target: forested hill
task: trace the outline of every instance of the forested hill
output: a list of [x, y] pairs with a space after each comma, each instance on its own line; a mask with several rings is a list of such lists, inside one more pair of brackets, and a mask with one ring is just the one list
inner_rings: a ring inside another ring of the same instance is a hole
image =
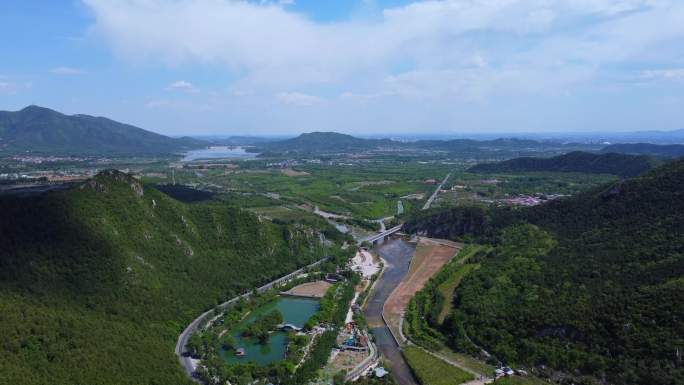
[[442, 325], [433, 324], [447, 342], [458, 349], [471, 349], [466, 335], [507, 363], [536, 367], [541, 373], [550, 374], [549, 368], [562, 371], [576, 383], [596, 383], [602, 378], [609, 384], [684, 384], [684, 368], [681, 357], [684, 342], [684, 241], [684, 159], [666, 165], [644, 175], [569, 199], [556, 201], [535, 208], [519, 210], [496, 210], [455, 209], [418, 218], [407, 225], [407, 229], [436, 236], [475, 240], [492, 245], [492, 249], [470, 262], [480, 262], [480, 268], [465, 278], [455, 293], [455, 310]]
[[102, 117], [95, 117], [87, 115], [66, 115], [44, 107], [30, 106], [16, 112], [0, 111], [0, 151], [13, 152], [25, 152], [59, 154], [119, 154], [123, 155], [142, 154], [167, 154], [205, 146], [205, 142], [189, 138], [172, 138], [145, 130], [131, 125], [121, 123]]
[[483, 163], [472, 167], [467, 171], [478, 173], [497, 173], [538, 171], [551, 172], [578, 172], [604, 174], [611, 174], [623, 177], [635, 176], [652, 169], [656, 162], [649, 157], [612, 153], [598, 154], [577, 151], [558, 156], [549, 158], [524, 157], [512, 159], [496, 163]]
[[511, 153], [518, 153], [537, 152], [541, 149], [552, 150], [561, 150], [565, 148], [575, 149], [579, 147], [583, 149], [594, 148], [590, 145], [568, 144], [545, 142], [513, 138], [502, 138], [490, 140], [457, 139], [447, 140], [433, 140], [401, 141], [389, 139], [378, 139], [360, 138], [345, 134], [333, 132], [314, 132], [303, 134], [295, 138], [259, 144], [255, 144], [255, 151], [270, 153], [331, 153], [385, 149], [401, 150], [405, 149], [425, 151], [436, 151], [454, 154], [465, 155], [469, 157], [486, 152], [501, 156], [500, 152]]
[[665, 158], [676, 158], [684, 156], [684, 145], [678, 144], [662, 145], [647, 143], [628, 143], [624, 144], [616, 144], [607, 146], [600, 151], [606, 153], [610, 152], [639, 155], [646, 155]]
[[358, 138], [350, 135], [333, 132], [312, 132], [303, 134], [294, 138], [262, 144], [257, 146], [263, 151], [267, 151], [283, 153], [290, 152], [308, 153], [327, 152], [362, 151], [364, 150], [376, 148], [384, 144], [392, 144], [393, 142], [387, 139], [368, 139]]
[[0, 384], [169, 384], [189, 384], [174, 354], [174, 346], [179, 333], [191, 319], [218, 303], [320, 258], [332, 250], [320, 242], [321, 230], [330, 239], [338, 234], [331, 228], [314, 229], [303, 224], [279, 225], [260, 219], [248, 212], [216, 202], [183, 204], [150, 187], [144, 186], [130, 176], [116, 171], [107, 171], [73, 189], [29, 197], [0, 196], [0, 309]]

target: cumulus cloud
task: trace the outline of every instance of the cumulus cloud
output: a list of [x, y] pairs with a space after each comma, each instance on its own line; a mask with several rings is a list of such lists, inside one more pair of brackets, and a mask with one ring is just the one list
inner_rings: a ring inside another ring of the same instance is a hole
[[192, 83], [183, 80], [179, 80], [170, 84], [167, 88], [167, 90], [176, 90], [193, 93], [199, 92], [199, 89], [195, 87]]
[[[684, 0], [424, 0], [373, 11], [373, 17], [351, 17], [336, 21], [316, 22], [278, 0], [83, 0], [94, 16], [91, 34], [109, 46], [121, 60], [135, 66], [164, 66], [174, 70], [208, 69], [217, 75], [223, 72], [230, 83], [223, 91], [205, 84], [194, 102], [208, 100], [210, 91], [222, 92], [225, 99], [211, 105], [245, 126], [256, 127], [314, 127], [351, 127], [405, 129], [455, 127], [483, 127], [487, 129], [530, 129], [590, 128], [572, 115], [587, 116], [609, 115], [617, 120], [604, 119], [605, 126], [621, 127], [637, 122], [624, 116], [633, 109], [634, 100], [644, 101], [665, 86], [681, 84], [684, 55]], [[197, 88], [187, 80], [180, 80], [166, 87], [171, 90], [190, 91]], [[164, 107], [165, 94], [150, 102], [148, 108]], [[647, 103], [638, 104], [651, 109], [653, 121], [665, 115]], [[307, 114], [299, 114], [294, 107], [307, 108]], [[267, 107], [270, 114], [257, 113]]]
[[320, 103], [324, 100], [318, 96], [297, 92], [280, 92], [277, 96], [278, 101], [284, 104], [303, 107], [315, 105]]
[[459, 82], [467, 82], [478, 74], [466, 69], [473, 66], [489, 66], [491, 70], [479, 72], [483, 76], [493, 76], [505, 80], [497, 71], [555, 74], [567, 63], [578, 64], [594, 69], [605, 64], [621, 63], [637, 58], [661, 42], [684, 37], [684, 3], [674, 0], [470, 0], [418, 1], [405, 6], [385, 9], [376, 21], [355, 20], [333, 23], [317, 23], [287, 9], [277, 2], [174, 0], [124, 0], [115, 2], [104, 0], [84, 0], [95, 14], [94, 30], [110, 42], [121, 56], [133, 60], [161, 61], [174, 65], [192, 63], [224, 65], [227, 69], [247, 76], [255, 84], [277, 85], [339, 82], [359, 73], [379, 73], [381, 78], [397, 75], [393, 69], [396, 63], [413, 63], [407, 73], [415, 71], [445, 74], [452, 80], [456, 71], [466, 68]]
[[57, 67], [49, 70], [50, 73], [58, 75], [80, 75], [84, 73], [85, 72], [81, 69], [72, 67]]

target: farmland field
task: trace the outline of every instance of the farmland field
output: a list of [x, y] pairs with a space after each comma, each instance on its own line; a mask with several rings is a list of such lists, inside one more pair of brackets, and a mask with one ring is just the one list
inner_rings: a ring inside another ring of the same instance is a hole
[[411, 369], [422, 385], [458, 385], [474, 379], [473, 375], [429, 354], [417, 347], [410, 346], [401, 351], [405, 358]]

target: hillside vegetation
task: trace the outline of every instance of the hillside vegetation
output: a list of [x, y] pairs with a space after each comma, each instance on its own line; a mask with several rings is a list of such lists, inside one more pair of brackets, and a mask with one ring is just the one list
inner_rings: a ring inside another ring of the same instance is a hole
[[600, 151], [606, 153], [608, 152], [630, 154], [637, 155], [646, 155], [667, 158], [676, 158], [684, 156], [684, 145], [680, 144], [662, 145], [647, 143], [627, 143], [623, 144], [616, 144], [607, 146]]
[[598, 154], [577, 151], [558, 156], [549, 158], [525, 157], [517, 158], [495, 163], [483, 163], [472, 167], [467, 171], [477, 173], [500, 173], [523, 172], [578, 172], [600, 174], [611, 174], [623, 177], [629, 177], [638, 175], [653, 168], [656, 162], [652, 159], [646, 156], [627, 155], [614, 153]]
[[530, 152], [537, 152], [541, 150], [556, 151], [563, 149], [594, 148], [590, 145], [569, 144], [555, 143], [513, 138], [502, 138], [490, 140], [457, 139], [447, 140], [421, 140], [410, 142], [400, 141], [389, 139], [378, 139], [360, 138], [349, 135], [332, 132], [313, 132], [303, 134], [297, 137], [288, 139], [259, 144], [253, 151], [269, 153], [327, 153], [358, 152], [370, 150], [387, 149], [399, 150], [403, 149], [423, 152], [430, 151], [444, 152], [461, 156], [476, 157], [485, 154], [494, 155], [498, 157]]
[[333, 132], [314, 132], [310, 133], [306, 133], [294, 138], [271, 142], [262, 144], [258, 146], [261, 150], [276, 152], [301, 152], [305, 153], [312, 152], [331, 152], [360, 151], [375, 148], [384, 143], [390, 144], [392, 141], [388, 140], [366, 139], [358, 138], [350, 135]]
[[453, 299], [454, 310], [442, 323], [426, 314], [433, 337], [446, 342], [456, 349], [477, 354], [481, 346], [505, 363], [536, 367], [541, 374], [559, 376], [551, 370], [558, 370], [577, 383], [597, 383], [602, 379], [611, 384], [684, 384], [684, 370], [681, 355], [684, 342], [684, 216], [684, 159], [666, 165], [646, 174], [571, 198], [524, 210], [459, 208], [414, 219], [406, 227], [412, 231], [463, 240], [468, 239], [490, 244], [494, 248], [470, 258], [470, 263], [478, 263], [480, 268], [469, 273], [455, 290]]
[[143, 154], [167, 154], [205, 146], [206, 142], [188, 138], [172, 138], [145, 130], [131, 125], [121, 123], [102, 117], [96, 117], [85, 115], [66, 115], [50, 109], [36, 106], [30, 106], [16, 112], [0, 111], [0, 151], [60, 154], [116, 154], [120, 155]]
[[0, 198], [0, 308], [0, 355], [0, 384], [189, 384], [173, 352], [178, 334], [191, 319], [216, 304], [318, 259], [330, 250], [321, 245], [319, 232], [303, 225], [276, 225], [236, 208], [214, 202], [183, 204], [152, 188], [143, 186], [129, 175], [108, 170], [74, 189], [25, 198], [7, 196]]

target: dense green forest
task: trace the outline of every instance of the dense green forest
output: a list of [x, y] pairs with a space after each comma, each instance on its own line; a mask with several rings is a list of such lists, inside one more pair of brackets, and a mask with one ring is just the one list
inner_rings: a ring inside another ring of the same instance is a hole
[[66, 115], [47, 108], [36, 106], [29, 106], [19, 111], [0, 111], [0, 150], [11, 152], [18, 152], [74, 154], [89, 154], [93, 155], [108, 154], [167, 154], [206, 146], [209, 142], [188, 138], [172, 138], [130, 125], [121, 123], [102, 117], [83, 115]]
[[498, 154], [497, 159], [502, 155], [502, 151], [506, 154], [504, 158], [541, 150], [550, 151], [557, 153], [581, 149], [587, 150], [598, 149], [595, 145], [576, 144], [566, 144], [559, 142], [542, 142], [528, 139], [502, 138], [487, 140], [461, 139], [443, 140], [422, 140], [406, 142], [389, 139], [380, 139], [360, 138], [345, 134], [333, 132], [312, 132], [303, 134], [294, 138], [257, 144], [250, 151], [260, 152], [271, 155], [287, 153], [331, 153], [354, 152], [392, 148], [397, 149], [438, 151], [445, 152], [458, 156], [473, 156], [478, 157], [484, 154]]
[[[435, 236], [486, 243], [492, 246], [469, 259], [469, 263], [476, 263], [480, 266], [463, 278], [453, 297], [453, 310], [442, 323], [426, 309], [426, 337], [446, 342], [457, 350], [478, 353], [480, 346], [505, 363], [535, 367], [541, 375], [558, 376], [557, 370], [576, 383], [607, 382], [617, 384], [684, 384], [684, 366], [681, 355], [684, 349], [684, 256], [684, 159], [661, 167], [642, 176], [617, 183], [570, 198], [523, 210], [458, 208], [442, 212], [424, 214], [407, 223], [407, 229]], [[423, 295], [421, 301], [438, 301], [438, 295]], [[423, 303], [417, 308], [433, 309]]]
[[611, 174], [623, 177], [636, 176], [653, 168], [656, 163], [652, 158], [642, 155], [629, 155], [613, 153], [597, 154], [579, 151], [569, 153], [549, 158], [533, 157], [524, 157], [512, 159], [496, 163], [483, 163], [472, 167], [467, 171], [477, 173], [499, 173], [522, 172], [578, 172], [602, 174]]
[[152, 188], [144, 186], [128, 175], [108, 170], [74, 189], [28, 197], [6, 196], [0, 198], [0, 311], [0, 355], [0, 384], [189, 384], [173, 352], [178, 334], [191, 319], [220, 302], [318, 259], [325, 254], [339, 252], [339, 246], [325, 246], [318, 231], [301, 224], [277, 225], [223, 202], [181, 203]]
[[609, 152], [639, 155], [646, 155], [665, 158], [676, 158], [684, 156], [684, 145], [680, 144], [675, 144], [663, 145], [648, 143], [621, 143], [607, 146], [600, 151], [605, 153]]

